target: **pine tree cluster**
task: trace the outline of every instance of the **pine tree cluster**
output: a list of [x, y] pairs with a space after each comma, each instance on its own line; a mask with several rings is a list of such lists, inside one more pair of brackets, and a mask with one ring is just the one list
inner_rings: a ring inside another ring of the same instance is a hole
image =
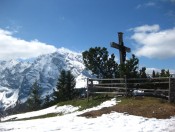
[[84, 63], [87, 69], [92, 71], [93, 74], [96, 75], [97, 78], [117, 78], [126, 76], [129, 78], [145, 77], [146, 75], [145, 70], [146, 72], [146, 68], [142, 68], [139, 73], [138, 67], [139, 61], [139, 59], [134, 56], [136, 55], [132, 55], [132, 57], [123, 64], [118, 64], [115, 59], [115, 54], [109, 55], [109, 53], [105, 47], [101, 48], [102, 47], [94, 47], [96, 48], [91, 48], [88, 50], [83, 52], [82, 54]]
[[57, 83], [56, 88], [51, 95], [46, 95], [45, 99], [43, 102], [40, 95], [41, 95], [41, 91], [42, 89], [39, 85], [37, 81], [36, 80], [32, 86], [31, 91], [29, 95], [28, 99], [25, 104], [25, 106], [28, 110], [29, 111], [37, 110], [39, 109], [48, 107], [57, 103], [60, 101], [65, 101], [73, 99], [76, 95], [74, 88], [75, 88], [76, 83], [75, 78], [71, 72], [72, 71], [68, 71], [62, 70], [58, 79]]
[[[84, 63], [86, 68], [92, 72], [97, 78], [122, 78], [126, 76], [128, 78], [146, 78], [148, 77], [146, 73], [146, 67], [142, 67], [139, 71], [139, 59], [133, 54], [131, 58], [127, 60], [126, 60], [124, 64], [118, 64], [115, 59], [115, 54], [109, 55], [109, 53], [105, 47], [96, 47], [94, 48], [90, 48], [90, 49], [83, 52], [82, 54]], [[152, 77], [169, 77], [170, 75], [169, 70], [162, 69], [160, 73], [159, 72], [155, 73], [153, 70]]]

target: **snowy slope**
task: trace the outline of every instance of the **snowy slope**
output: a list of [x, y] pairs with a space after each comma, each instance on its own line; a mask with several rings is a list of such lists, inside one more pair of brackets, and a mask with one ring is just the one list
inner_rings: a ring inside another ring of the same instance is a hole
[[[35, 115], [43, 115], [39, 113], [47, 113], [56, 112], [54, 113], [62, 112], [60, 109], [64, 107], [63, 112], [67, 108], [67, 114], [60, 116], [42, 119], [29, 120], [25, 121], [5, 122], [0, 123], [0, 131], [4, 132], [8, 131], [13, 132], [29, 132], [33, 131], [38, 132], [49, 132], [53, 131], [55, 132], [59, 131], [64, 132], [112, 132], [116, 131], [119, 132], [174, 132], [175, 130], [175, 118], [173, 117], [169, 119], [163, 119], [147, 118], [136, 116], [123, 114], [121, 113], [113, 112], [109, 114], [105, 114], [100, 117], [95, 118], [91, 118], [79, 117], [77, 115], [81, 114], [87, 111], [101, 109], [99, 108], [111, 106], [116, 104], [116, 102], [113, 98], [113, 100], [108, 101], [101, 104], [100, 106], [81, 111], [76, 111], [76, 107], [72, 107], [70, 110], [70, 107], [71, 106], [52, 107], [41, 111], [37, 111]], [[34, 112], [32, 113], [28, 113], [21, 115], [16, 115], [16, 117], [24, 118], [27, 116], [25, 115], [30, 115], [34, 114]]]
[[[32, 84], [37, 80], [41, 87], [42, 87], [42, 91], [41, 92], [43, 97], [46, 95], [51, 93], [55, 87], [61, 70], [63, 69], [67, 70], [71, 70], [71, 71], [77, 79], [77, 86], [78, 88], [85, 87], [86, 82], [85, 80], [87, 76], [91, 75], [86, 71], [83, 69], [85, 68], [82, 62], [82, 57], [81, 53], [77, 53], [64, 48], [60, 48], [55, 52], [53, 53], [40, 56], [32, 61], [26, 62], [28, 61], [18, 61], [14, 60], [4, 61], [0, 61], [0, 96], [4, 96], [0, 98], [0, 109], [9, 107], [11, 102], [13, 102], [11, 105], [15, 105], [13, 101], [9, 101], [13, 98], [10, 96], [13, 96], [15, 102], [17, 100], [19, 100], [19, 102], [23, 102], [28, 97]], [[7, 90], [3, 89], [5, 88], [9, 90]], [[8, 93], [11, 92], [11, 94]]]
[[17, 89], [15, 90], [4, 87], [0, 87], [0, 97], [1, 103], [0, 101], [0, 106], [2, 106], [2, 105], [6, 108], [15, 106], [16, 102], [18, 98], [18, 96], [19, 90]]

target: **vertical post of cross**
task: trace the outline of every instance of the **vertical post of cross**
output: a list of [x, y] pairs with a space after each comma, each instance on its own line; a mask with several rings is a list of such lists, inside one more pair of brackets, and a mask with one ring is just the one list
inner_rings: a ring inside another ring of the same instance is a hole
[[122, 32], [118, 32], [119, 44], [120, 45], [121, 45], [119, 52], [120, 54], [120, 64], [123, 64], [125, 61], [126, 53], [123, 47], [124, 46], [123, 41], [123, 33]]
[[118, 43], [112, 42], [110, 43], [111, 47], [115, 48], [119, 50], [120, 60], [120, 64], [121, 64], [125, 63], [126, 57], [126, 52], [129, 52], [127, 53], [131, 52], [131, 49], [125, 46], [124, 47], [123, 37], [123, 33], [122, 32], [118, 32], [118, 38], [119, 42]]

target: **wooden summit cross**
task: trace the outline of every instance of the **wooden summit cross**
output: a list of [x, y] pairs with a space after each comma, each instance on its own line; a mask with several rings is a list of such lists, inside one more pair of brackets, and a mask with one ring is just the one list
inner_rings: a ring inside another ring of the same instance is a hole
[[123, 33], [122, 32], [118, 32], [119, 44], [115, 43], [116, 42], [112, 42], [110, 43], [111, 47], [118, 49], [120, 54], [120, 64], [123, 64], [125, 62], [126, 58], [126, 52], [129, 52], [127, 53], [131, 52], [131, 49], [125, 46], [124, 47], [123, 38]]

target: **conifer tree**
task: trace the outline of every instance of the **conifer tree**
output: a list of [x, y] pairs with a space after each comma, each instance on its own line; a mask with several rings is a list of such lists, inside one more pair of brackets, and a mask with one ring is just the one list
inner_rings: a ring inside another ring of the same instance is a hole
[[36, 80], [32, 86], [31, 91], [29, 97], [27, 101], [27, 106], [30, 108], [28, 109], [35, 110], [39, 109], [41, 105], [40, 92], [41, 88], [37, 82]]
[[56, 90], [54, 90], [54, 99], [57, 103], [58, 100], [66, 100], [66, 96], [64, 96], [66, 93], [66, 71], [64, 70], [62, 70], [58, 79], [56, 87]]
[[97, 78], [112, 78], [120, 76], [118, 74], [118, 65], [115, 61], [115, 57], [113, 53], [109, 58], [109, 55], [107, 49], [104, 47], [100, 48], [102, 47], [96, 47], [94, 48], [90, 48], [89, 50], [82, 53], [83, 57], [83, 60], [85, 65], [87, 69], [92, 71], [93, 74], [97, 76]]
[[113, 53], [110, 58], [108, 58], [107, 62], [105, 68], [106, 66], [106, 70], [105, 74], [106, 72], [105, 78], [115, 78], [119, 77], [120, 73], [119, 75], [119, 67], [115, 60], [115, 56]]
[[76, 83], [75, 78], [70, 71], [68, 71], [62, 70], [58, 79], [57, 86], [56, 85], [56, 90], [54, 90], [54, 98], [55, 102], [62, 101], [70, 100], [74, 98], [74, 90]]
[[134, 53], [132, 56], [133, 57], [128, 60], [127, 59], [125, 64], [120, 64], [119, 69], [120, 73], [120, 77], [124, 77], [126, 75], [127, 78], [137, 78], [138, 76], [138, 69], [139, 59], [135, 57]]
[[170, 77], [170, 73], [168, 69], [166, 72], [166, 77]]
[[160, 77], [160, 73], [158, 72], [156, 72], [156, 77]]
[[166, 77], [166, 73], [165, 69], [162, 69], [160, 75], [162, 77]]
[[70, 100], [74, 98], [75, 94], [74, 90], [75, 91], [74, 89], [76, 84], [75, 78], [71, 73], [70, 71], [67, 71], [66, 78], [66, 95], [68, 98], [68, 100]]
[[42, 106], [44, 108], [46, 108], [52, 105], [52, 101], [50, 99], [50, 95], [46, 95], [44, 101], [44, 102]]
[[146, 67], [142, 67], [142, 69], [140, 71], [140, 78], [147, 78], [146, 71]]
[[156, 77], [156, 74], [154, 70], [153, 69], [152, 76], [153, 78]]

